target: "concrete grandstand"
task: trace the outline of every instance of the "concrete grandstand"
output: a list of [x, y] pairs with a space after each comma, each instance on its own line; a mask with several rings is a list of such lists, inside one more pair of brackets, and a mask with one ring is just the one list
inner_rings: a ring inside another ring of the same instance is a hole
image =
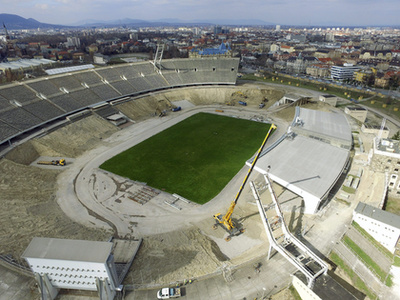
[[215, 84], [222, 85], [235, 85], [239, 59], [230, 58], [212, 59], [192, 59], [164, 60], [162, 64], [162, 72], [158, 72], [150, 62], [135, 63], [116, 67], [108, 67], [87, 71], [50, 76], [44, 79], [34, 80], [4, 86], [0, 88], [0, 144], [11, 143], [13, 139], [34, 129], [41, 128], [50, 122], [65, 120], [66, 116], [76, 113], [95, 106], [120, 99], [124, 99], [155, 91], [172, 88]]

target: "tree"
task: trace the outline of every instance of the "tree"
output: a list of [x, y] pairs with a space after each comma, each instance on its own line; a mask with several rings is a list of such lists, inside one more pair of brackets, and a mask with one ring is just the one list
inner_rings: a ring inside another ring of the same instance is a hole
[[391, 138], [391, 139], [396, 140], [400, 140], [400, 131], [397, 131]]
[[373, 86], [375, 82], [375, 76], [374, 74], [370, 74], [367, 78], [366, 80], [366, 84], [369, 86]]
[[399, 86], [400, 82], [399, 77], [395, 75], [392, 75], [389, 79], [389, 87], [392, 88], [397, 88]]

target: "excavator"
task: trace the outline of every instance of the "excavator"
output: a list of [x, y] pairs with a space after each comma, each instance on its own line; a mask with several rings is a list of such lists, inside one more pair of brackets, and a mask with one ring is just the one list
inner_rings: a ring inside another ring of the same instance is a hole
[[66, 160], [64, 159], [60, 159], [60, 160], [44, 161], [38, 161], [37, 164], [46, 165], [64, 166], [66, 166]]
[[263, 142], [258, 151], [251, 165], [235, 198], [231, 203], [229, 208], [225, 216], [220, 213], [213, 215], [216, 223], [213, 225], [213, 229], [217, 229], [218, 225], [222, 227], [227, 231], [229, 235], [224, 239], [229, 242], [233, 236], [236, 236], [244, 232], [244, 229], [238, 228], [238, 226], [233, 222], [232, 218], [232, 214], [240, 196], [247, 181], [259, 157], [261, 152], [267, 141], [272, 131], [277, 128], [275, 124], [271, 124], [271, 126], [266, 135]]

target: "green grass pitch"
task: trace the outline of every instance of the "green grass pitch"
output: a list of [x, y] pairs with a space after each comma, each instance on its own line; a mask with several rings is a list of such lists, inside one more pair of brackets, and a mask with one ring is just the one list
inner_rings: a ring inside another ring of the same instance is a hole
[[203, 204], [215, 197], [237, 173], [251, 156], [257, 151], [271, 125], [263, 123], [206, 113], [198, 113], [131, 148], [123, 152], [102, 164], [100, 168], [131, 179], [144, 182], [153, 187], [171, 193], [176, 193], [192, 201]]

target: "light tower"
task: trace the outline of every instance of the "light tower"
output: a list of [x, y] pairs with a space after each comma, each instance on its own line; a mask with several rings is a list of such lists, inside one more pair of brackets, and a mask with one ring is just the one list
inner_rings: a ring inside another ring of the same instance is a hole
[[3, 25], [5, 32], [6, 41], [9, 41], [10, 40], [10, 36], [9, 35], [6, 27], [3, 21]]
[[157, 47], [155, 57], [153, 62], [155, 71], [157, 71], [161, 72], [161, 63], [164, 50], [165, 44], [158, 44]]

